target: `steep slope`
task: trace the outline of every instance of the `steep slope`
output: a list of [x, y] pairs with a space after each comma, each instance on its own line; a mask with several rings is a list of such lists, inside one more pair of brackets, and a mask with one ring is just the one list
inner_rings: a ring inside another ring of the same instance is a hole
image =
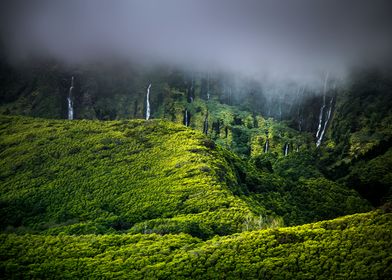
[[380, 205], [391, 199], [392, 191], [392, 173], [390, 166], [392, 147], [392, 73], [390, 69], [382, 71], [377, 69], [363, 69], [353, 75], [351, 82], [344, 91], [338, 96], [335, 111], [328, 134], [327, 140], [321, 152], [320, 167], [329, 178], [339, 181], [359, 191], [361, 195], [369, 200], [375, 205]]
[[132, 232], [186, 232], [203, 237], [215, 234], [226, 234], [241, 231], [245, 220], [261, 214], [266, 215], [266, 211], [258, 203], [257, 210], [239, 197], [243, 191], [238, 185], [235, 171], [225, 158], [222, 150], [200, 133], [186, 127], [169, 122], [156, 120], [147, 122], [138, 120], [109, 122], [89, 121], [74, 121], [74, 122], [12, 117], [1, 117], [1, 211], [1, 229], [24, 228], [37, 231], [79, 233], [111, 232], [115, 230], [128, 230]]
[[[1, 174], [0, 217], [2, 231], [61, 233], [76, 234], [122, 232], [188, 233], [205, 239], [216, 234], [225, 235], [240, 231], [281, 225], [283, 216], [285, 225], [295, 225], [370, 210], [368, 204], [353, 191], [327, 180], [310, 168], [312, 161], [305, 161], [306, 154], [293, 154], [279, 161], [286, 178], [263, 168], [269, 158], [260, 158], [253, 163], [242, 160], [232, 153], [218, 146], [201, 133], [181, 125], [161, 120], [129, 120], [105, 122], [99, 121], [65, 121], [1, 116], [0, 120]], [[297, 178], [289, 174], [301, 174]], [[297, 165], [299, 159], [303, 164]]]
[[379, 211], [360, 214], [298, 227], [273, 229], [248, 232], [225, 237], [217, 237], [204, 242], [185, 234], [173, 235], [142, 234], [132, 235], [127, 234], [119, 235], [46, 236], [42, 235], [0, 235], [0, 244], [1, 258], [0, 269], [2, 276], [11, 278], [90, 279], [94, 278], [107, 279], [247, 279], [390, 279], [392, 275], [392, 214]]

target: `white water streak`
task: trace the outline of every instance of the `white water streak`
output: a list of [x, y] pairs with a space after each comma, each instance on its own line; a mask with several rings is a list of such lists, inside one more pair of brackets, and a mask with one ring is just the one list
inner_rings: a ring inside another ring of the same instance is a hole
[[150, 116], [150, 104], [149, 100], [150, 92], [151, 85], [150, 83], [147, 89], [146, 105], [146, 120], [149, 120]]
[[264, 149], [264, 153], [267, 153], [269, 149], [269, 141], [267, 138], [266, 141]]
[[329, 107], [326, 120], [325, 120], [323, 128], [321, 132], [320, 136], [317, 141], [316, 146], [319, 147], [321, 143], [325, 133], [328, 123], [329, 122], [332, 110], [333, 102], [333, 96], [330, 101]]
[[289, 145], [286, 143], [285, 146], [284, 156], [287, 156], [288, 154]]
[[325, 78], [324, 82], [323, 99], [323, 104], [320, 110], [319, 121], [318, 127], [316, 135], [316, 138], [319, 139], [319, 136], [321, 131], [323, 120], [324, 110], [326, 106], [325, 100], [326, 98], [326, 92], [328, 80], [329, 72], [327, 72]]
[[72, 94], [74, 87], [74, 77], [72, 76], [70, 89], [69, 90], [69, 94], [67, 98], [68, 106], [68, 120], [73, 120], [74, 116], [74, 111], [72, 98]]

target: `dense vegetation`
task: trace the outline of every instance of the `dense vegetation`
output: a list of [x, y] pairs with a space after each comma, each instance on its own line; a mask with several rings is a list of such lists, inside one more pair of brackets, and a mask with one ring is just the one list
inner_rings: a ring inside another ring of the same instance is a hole
[[[205, 239], [215, 234], [224, 235], [248, 229], [281, 225], [281, 216], [286, 224], [293, 225], [369, 210], [369, 205], [353, 191], [326, 179], [310, 167], [312, 162], [306, 163], [306, 154], [293, 154], [278, 161], [285, 178], [261, 167], [270, 159], [261, 158], [254, 164], [245, 161], [230, 152], [219, 147], [201, 133], [181, 125], [158, 120], [146, 121], [141, 120], [104, 122], [96, 121], [61, 121], [16, 117], [1, 117], [1, 185], [0, 205], [2, 230], [22, 232], [44, 232], [54, 234], [65, 232], [70, 234], [109, 233], [116, 231], [170, 233], [185, 232]], [[304, 166], [297, 165], [298, 157], [303, 157]], [[304, 174], [298, 177], [292, 174], [302, 174], [295, 171], [300, 169]]]
[[[234, 77], [158, 69], [135, 70], [127, 65], [111, 69], [92, 66], [66, 70], [50, 62], [31, 71], [29, 67], [18, 71], [0, 63], [0, 129], [0, 277], [13, 278], [121, 278], [195, 279], [216, 278], [315, 279], [384, 279], [392, 278], [390, 201], [392, 197], [391, 99], [392, 79], [389, 73], [357, 73], [345, 88], [326, 92], [333, 109], [326, 137], [320, 147], [316, 149], [314, 133], [322, 100], [316, 93], [306, 89], [303, 100], [267, 100], [263, 89], [249, 80], [236, 88]], [[71, 76], [75, 76], [74, 100], [76, 120], [67, 122], [65, 103]], [[153, 79], [152, 120], [144, 121], [146, 85]], [[384, 208], [363, 214], [355, 214], [372, 210], [371, 204]], [[324, 221], [349, 214], [355, 215]]]
[[131, 121], [103, 122], [80, 121], [74, 122], [41, 120], [21, 118], [2, 118], [2, 149], [1, 220], [3, 229], [26, 227], [32, 230], [56, 233], [63, 231], [73, 234], [78, 233], [106, 233], [115, 230], [128, 230], [132, 232], [187, 232], [197, 235], [226, 234], [241, 231], [244, 218], [253, 213], [245, 201], [233, 194], [235, 179], [233, 171], [212, 141], [205, 138], [202, 134], [173, 123], [160, 121]]
[[79, 236], [61, 235], [56, 236], [40, 235], [0, 235], [2, 257], [0, 267], [1, 274], [8, 278], [104, 279], [122, 278], [131, 279], [291, 279], [390, 279], [392, 275], [392, 214], [376, 211], [297, 227], [252, 231], [225, 237], [217, 237], [204, 242], [187, 234], [169, 235], [146, 234], [100, 235], [83, 235]]
[[[150, 100], [152, 117], [184, 124], [186, 113], [189, 126], [208, 135], [216, 143], [229, 149], [241, 157], [260, 161], [257, 157], [262, 156], [268, 138], [271, 156], [264, 164], [271, 170], [282, 171], [281, 164], [274, 165], [282, 156], [287, 145], [289, 154], [297, 151], [310, 155], [319, 172], [329, 179], [355, 189], [375, 206], [379, 206], [389, 200], [392, 193], [390, 170], [380, 176], [380, 164], [386, 167], [385, 156], [391, 145], [392, 71], [388, 69], [359, 69], [352, 72], [346, 84], [334, 87], [335, 81], [331, 80], [326, 93], [327, 102], [332, 101], [332, 113], [324, 141], [319, 149], [315, 149], [315, 137], [322, 100], [321, 89], [292, 84], [281, 84], [274, 88], [233, 74], [214, 72], [204, 73], [164, 67], [147, 67], [132, 63], [119, 62], [84, 65], [70, 67], [54, 61], [48, 61], [15, 67], [7, 64], [3, 57], [0, 61], [0, 113], [63, 119], [67, 117], [67, 99], [72, 77], [76, 79], [73, 94], [76, 119], [116, 120], [145, 117], [146, 91], [148, 84], [152, 83]], [[358, 180], [356, 175], [366, 164], [371, 180]], [[306, 171], [305, 177], [309, 176], [307, 166]]]
[[339, 96], [334, 116], [321, 159], [320, 165], [324, 172], [329, 177], [354, 188], [375, 205], [380, 205], [390, 200], [392, 196], [391, 150], [392, 132], [392, 71], [382, 70], [363, 71], [355, 74], [345, 92]]

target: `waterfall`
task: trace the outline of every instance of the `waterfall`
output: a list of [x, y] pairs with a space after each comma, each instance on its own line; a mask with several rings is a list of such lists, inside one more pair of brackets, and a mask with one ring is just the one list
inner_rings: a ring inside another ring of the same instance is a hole
[[267, 153], [269, 149], [269, 139], [266, 139], [265, 145], [264, 148], [264, 153]]
[[72, 75], [71, 84], [71, 85], [69, 89], [69, 94], [67, 98], [68, 106], [68, 120], [73, 120], [74, 116], [74, 111], [72, 98], [72, 94], [74, 87], [74, 78]]
[[323, 97], [323, 104], [320, 110], [319, 119], [318, 130], [317, 128], [316, 138], [318, 138], [321, 131], [322, 125], [323, 116], [325, 107], [326, 106], [325, 101], [325, 94]]
[[189, 126], [188, 112], [186, 108], [185, 110], [184, 117], [184, 124], [185, 126]]
[[151, 85], [150, 83], [147, 89], [146, 105], [146, 120], [149, 120], [150, 116], [150, 105], [149, 98]]
[[319, 137], [322, 127], [324, 112], [326, 105], [325, 100], [326, 102], [326, 91], [328, 80], [329, 73], [327, 71], [324, 82], [323, 99], [323, 104], [320, 110], [319, 118], [319, 122], [318, 127], [316, 134], [316, 138], [319, 139]]
[[330, 101], [329, 108], [327, 113], [326, 120], [325, 120], [323, 128], [320, 134], [320, 137], [317, 139], [316, 146], [319, 147], [321, 143], [325, 133], [328, 123], [329, 122], [332, 110], [333, 102], [333, 96]]
[[285, 146], [284, 152], [284, 156], [287, 156], [288, 155], [289, 147], [288, 143], [286, 143]]

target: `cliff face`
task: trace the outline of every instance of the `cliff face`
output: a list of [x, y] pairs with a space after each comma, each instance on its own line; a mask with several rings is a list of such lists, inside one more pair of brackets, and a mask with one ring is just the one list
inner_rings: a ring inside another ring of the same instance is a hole
[[391, 198], [391, 165], [392, 111], [392, 77], [391, 72], [377, 70], [357, 72], [343, 93], [338, 96], [335, 112], [322, 153], [320, 165], [329, 178], [343, 182], [357, 189], [361, 194], [369, 199], [375, 204], [381, 204]]

